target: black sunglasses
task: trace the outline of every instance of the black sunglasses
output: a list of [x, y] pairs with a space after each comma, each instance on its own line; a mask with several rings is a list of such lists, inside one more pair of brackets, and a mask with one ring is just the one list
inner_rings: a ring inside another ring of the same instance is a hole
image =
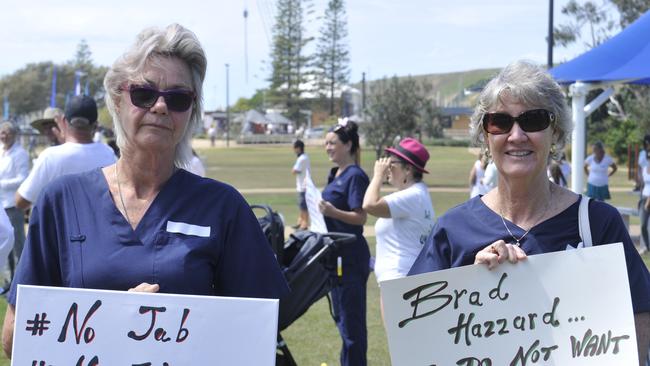
[[143, 85], [131, 85], [128, 89], [131, 101], [134, 106], [147, 109], [151, 108], [157, 101], [160, 96], [162, 96], [168, 109], [177, 112], [185, 112], [191, 107], [195, 97], [195, 93], [189, 90], [183, 89], [173, 89], [161, 91], [149, 86]]
[[505, 113], [485, 113], [482, 120], [483, 129], [488, 133], [493, 134], [504, 134], [510, 132], [515, 122], [517, 122], [522, 130], [526, 132], [536, 132], [544, 130], [549, 127], [550, 123], [555, 121], [555, 114], [544, 109], [535, 109], [524, 112], [517, 117], [513, 117]]

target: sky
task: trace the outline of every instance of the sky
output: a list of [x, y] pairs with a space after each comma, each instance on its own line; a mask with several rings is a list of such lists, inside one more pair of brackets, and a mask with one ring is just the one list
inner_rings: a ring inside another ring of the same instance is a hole
[[[23, 0], [2, 2], [0, 17], [0, 77], [10, 74], [32, 62], [52, 61], [62, 63], [73, 58], [78, 45], [83, 38], [88, 42], [94, 64], [108, 66], [132, 44], [138, 32], [149, 26], [163, 27], [171, 23], [180, 23], [196, 33], [207, 54], [208, 69], [204, 86], [205, 109], [224, 108], [227, 98], [232, 105], [239, 97], [251, 97], [256, 90], [267, 86], [270, 73], [269, 59], [276, 0], [114, 0], [110, 1], [76, 0]], [[500, 67], [522, 57], [546, 65], [549, 0], [346, 0], [351, 82], [359, 82], [365, 71], [367, 81], [392, 76], [431, 74]], [[312, 0], [313, 12], [307, 16], [306, 34], [317, 37], [327, 0]], [[577, 45], [568, 49], [555, 47], [554, 61], [568, 60], [586, 51], [583, 45]], [[555, 0], [554, 24], [565, 23], [568, 19], [561, 14], [561, 8], [569, 0]], [[244, 23], [243, 10], [248, 8], [248, 19]], [[226, 83], [226, 64], [228, 64], [228, 83]]]

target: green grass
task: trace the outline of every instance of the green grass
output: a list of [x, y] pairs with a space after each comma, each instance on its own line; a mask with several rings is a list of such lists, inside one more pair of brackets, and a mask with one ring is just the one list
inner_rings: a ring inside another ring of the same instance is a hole
[[[231, 184], [240, 189], [264, 188], [289, 189], [284, 193], [244, 193], [246, 200], [251, 204], [268, 204], [283, 215], [286, 225], [292, 225], [296, 222], [297, 212], [295, 192], [291, 190], [296, 182], [290, 172], [295, 157], [290, 146], [255, 146], [197, 149], [206, 164], [208, 176]], [[324, 362], [330, 365], [337, 365], [341, 341], [328, 309], [327, 301], [323, 299], [312, 306], [309, 311], [282, 333], [298, 364], [302, 366], [319, 365]], [[467, 175], [476, 157], [467, 148], [451, 147], [429, 147], [431, 159], [427, 166], [431, 174], [425, 176], [425, 182], [432, 187], [467, 188]], [[367, 316], [369, 340], [368, 357], [370, 365], [390, 365], [386, 336], [381, 319], [379, 307], [379, 292], [374, 275], [371, 274], [367, 287]], [[330, 166], [322, 146], [306, 146], [312, 162], [312, 175], [317, 186], [323, 187]], [[468, 191], [462, 188], [460, 192], [432, 192], [431, 196], [437, 218], [450, 208], [468, 199]], [[627, 172], [622, 168], [612, 179], [612, 187], [625, 187], [627, 192], [613, 192], [612, 205], [632, 207], [636, 205], [637, 196], [628, 193], [633, 184], [627, 180]], [[362, 167], [371, 176], [375, 157], [371, 149], [364, 149], [362, 157]], [[375, 250], [375, 237], [368, 237], [371, 253]], [[646, 264], [650, 266], [650, 253], [642, 255]], [[0, 355], [0, 366], [10, 365], [8, 361]], [[4, 313], [6, 303], [0, 299], [0, 314]], [[373, 225], [376, 219], [369, 217], [368, 225]]]

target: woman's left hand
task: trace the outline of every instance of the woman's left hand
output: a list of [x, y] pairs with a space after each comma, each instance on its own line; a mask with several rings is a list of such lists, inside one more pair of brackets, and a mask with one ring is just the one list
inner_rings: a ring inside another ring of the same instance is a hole
[[527, 258], [526, 254], [519, 246], [512, 244], [507, 244], [504, 240], [499, 240], [479, 251], [476, 255], [474, 264], [487, 264], [488, 269], [493, 269], [501, 263], [508, 261], [512, 263], [516, 263]]
[[336, 209], [330, 202], [323, 200], [321, 200], [318, 205], [319, 211], [325, 216], [331, 217], [333, 213]]
[[157, 284], [151, 284], [144, 282], [135, 287], [128, 290], [130, 292], [140, 292], [157, 293], [159, 290], [159, 285]]

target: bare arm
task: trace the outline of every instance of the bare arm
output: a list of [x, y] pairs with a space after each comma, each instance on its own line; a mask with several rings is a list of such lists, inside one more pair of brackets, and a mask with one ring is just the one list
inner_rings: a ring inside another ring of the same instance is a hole
[[610, 166], [612, 169], [610, 173], [609, 172], [609, 176], [611, 176], [616, 173], [617, 169], [617, 167], [616, 163], [612, 163]]
[[390, 167], [390, 162], [388, 158], [382, 158], [375, 162], [373, 178], [372, 178], [364, 196], [363, 205], [363, 210], [372, 215], [377, 217], [390, 218], [391, 216], [389, 207], [385, 200], [380, 195], [380, 188], [386, 176], [387, 171]]
[[15, 195], [16, 207], [22, 210], [26, 210], [27, 209], [31, 206], [32, 203], [23, 197], [22, 197], [17, 191]]
[[645, 362], [648, 355], [648, 350], [650, 347], [650, 312], [646, 312], [644, 313], [639, 313], [634, 315], [636, 332], [638, 352], [639, 356], [639, 366], [644, 366], [647, 364]]
[[472, 168], [470, 172], [469, 179], [469, 186], [471, 187], [475, 185], [476, 183], [476, 167], [475, 164]]
[[324, 216], [330, 217], [344, 222], [351, 225], [364, 225], [367, 219], [367, 213], [363, 209], [359, 208], [352, 211], [348, 211], [340, 210], [333, 206], [330, 202], [323, 200], [319, 202], [319, 209]]
[[4, 352], [7, 358], [11, 359], [12, 353], [13, 338], [15, 317], [15, 309], [13, 305], [7, 304], [6, 312], [2, 330], [2, 344]]

